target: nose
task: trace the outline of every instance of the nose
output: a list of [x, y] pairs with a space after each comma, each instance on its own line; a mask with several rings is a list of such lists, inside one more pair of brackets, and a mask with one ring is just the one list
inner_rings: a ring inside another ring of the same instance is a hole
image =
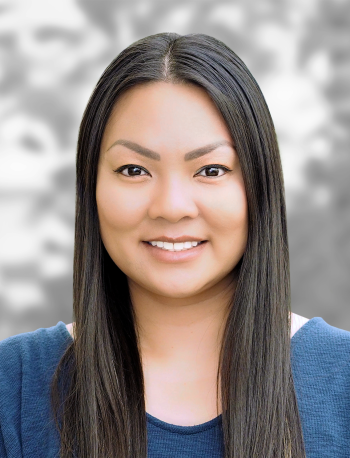
[[186, 182], [177, 176], [171, 178], [165, 183], [160, 183], [158, 188], [154, 189], [154, 193], [150, 201], [148, 214], [151, 219], [162, 218], [175, 223], [185, 217], [196, 218], [199, 212], [194, 193], [194, 190], [190, 183]]

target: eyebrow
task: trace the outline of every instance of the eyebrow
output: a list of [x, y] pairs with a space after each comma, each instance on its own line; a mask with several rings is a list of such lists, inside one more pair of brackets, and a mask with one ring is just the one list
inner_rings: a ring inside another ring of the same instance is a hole
[[[137, 153], [146, 157], [157, 161], [161, 161], [161, 155], [158, 153], [142, 146], [136, 143], [127, 140], [119, 139], [110, 146], [106, 151], [106, 152], [116, 145], [120, 144], [132, 150]], [[209, 153], [220, 146], [227, 145], [233, 148], [235, 147], [227, 140], [224, 140], [209, 144], [193, 150], [185, 154], [184, 159], [186, 161], [192, 160], [202, 156]]]

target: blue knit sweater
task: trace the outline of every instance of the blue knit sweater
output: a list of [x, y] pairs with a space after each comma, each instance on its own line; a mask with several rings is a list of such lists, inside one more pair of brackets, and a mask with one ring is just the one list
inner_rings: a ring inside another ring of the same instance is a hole
[[[0, 341], [0, 458], [59, 458], [59, 436], [50, 417], [49, 390], [52, 375], [64, 350], [72, 339], [63, 322], [59, 321], [56, 326], [16, 335]], [[291, 339], [291, 358], [293, 375], [305, 442], [307, 458], [350, 458], [350, 332], [331, 326], [320, 317], [314, 317], [301, 327]], [[203, 424], [192, 426], [181, 426], [168, 424], [147, 413], [148, 443], [148, 458], [191, 458], [198, 457], [223, 458], [223, 443], [221, 415]]]

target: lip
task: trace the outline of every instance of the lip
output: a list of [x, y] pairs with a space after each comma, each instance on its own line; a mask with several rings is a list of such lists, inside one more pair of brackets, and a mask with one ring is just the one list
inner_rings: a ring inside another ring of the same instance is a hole
[[184, 251], [168, 251], [152, 245], [144, 241], [142, 243], [151, 255], [156, 259], [161, 262], [168, 263], [179, 262], [183, 262], [192, 260], [198, 257], [204, 251], [207, 244], [207, 241], [189, 249]]
[[200, 242], [205, 240], [201, 239], [195, 236], [188, 235], [184, 235], [176, 237], [170, 237], [159, 235], [161, 236], [156, 236], [144, 242], [156, 241], [160, 241], [172, 243], [177, 243], [189, 241], [196, 241]]

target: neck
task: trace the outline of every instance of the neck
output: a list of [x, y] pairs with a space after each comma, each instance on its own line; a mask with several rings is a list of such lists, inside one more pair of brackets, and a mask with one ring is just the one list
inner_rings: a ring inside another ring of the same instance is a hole
[[204, 366], [208, 370], [208, 365], [217, 366], [222, 336], [227, 316], [229, 301], [235, 288], [235, 283], [226, 280], [226, 284], [217, 285], [210, 292], [206, 291], [202, 294], [195, 297], [173, 298], [158, 296], [140, 288], [137, 284], [129, 283], [133, 306], [135, 311], [142, 360], [168, 366], [184, 366], [199, 367]]

